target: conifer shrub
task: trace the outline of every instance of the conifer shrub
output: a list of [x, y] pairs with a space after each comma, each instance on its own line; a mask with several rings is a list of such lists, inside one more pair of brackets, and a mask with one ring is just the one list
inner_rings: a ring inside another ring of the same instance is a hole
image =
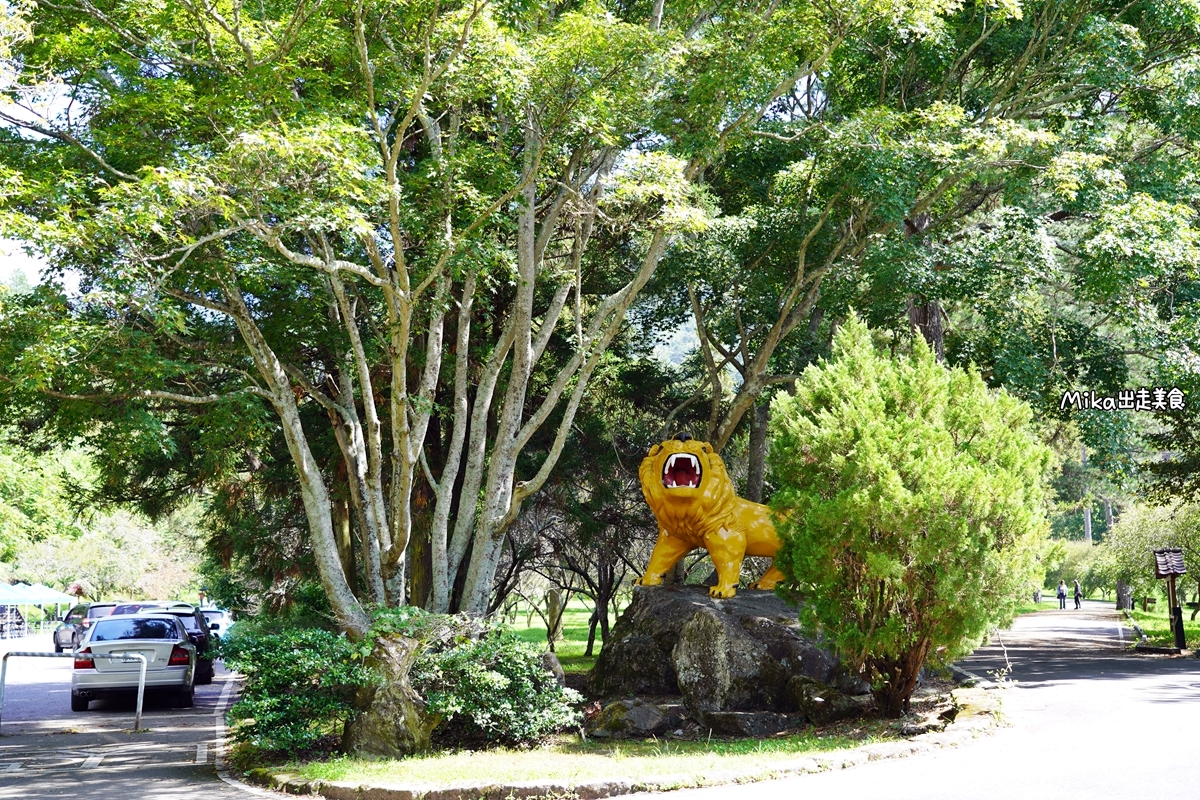
[[1030, 407], [1002, 391], [990, 390], [976, 371], [942, 366], [918, 338], [911, 356], [895, 359], [875, 347], [868, 328], [853, 314], [834, 339], [832, 358], [806, 369], [793, 396], [780, 393], [772, 403], [770, 469], [776, 490], [771, 502], [780, 514], [781, 548], [775, 562], [788, 577], [781, 589], [802, 594], [801, 623], [834, 646], [846, 664], [872, 683], [879, 707], [891, 717], [904, 713], [923, 664], [944, 665], [974, 649], [992, 626], [1006, 621], [1017, 598], [1037, 579], [1035, 560], [1038, 543], [1047, 534], [1045, 482], [1051, 455], [1030, 429]]

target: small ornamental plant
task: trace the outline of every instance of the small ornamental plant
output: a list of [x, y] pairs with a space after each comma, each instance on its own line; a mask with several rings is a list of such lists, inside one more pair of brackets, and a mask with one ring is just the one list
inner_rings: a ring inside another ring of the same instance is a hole
[[770, 465], [782, 544], [775, 562], [788, 577], [781, 590], [802, 595], [801, 623], [835, 647], [845, 664], [871, 682], [879, 708], [890, 717], [904, 713], [923, 665], [944, 665], [972, 651], [993, 626], [1010, 618], [1012, 605], [1033, 578], [1038, 543], [1047, 535], [1045, 481], [1052, 455], [1030, 429], [1030, 407], [1003, 391], [989, 390], [977, 372], [940, 365], [919, 337], [910, 356], [896, 359], [876, 348], [866, 325], [852, 314], [834, 337], [832, 359], [809, 367], [799, 379], [794, 397], [780, 393], [772, 404]]

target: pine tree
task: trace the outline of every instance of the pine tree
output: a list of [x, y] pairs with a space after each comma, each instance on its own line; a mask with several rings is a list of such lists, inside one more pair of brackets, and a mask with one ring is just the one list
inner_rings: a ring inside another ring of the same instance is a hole
[[812, 632], [821, 631], [850, 667], [870, 681], [882, 711], [898, 717], [906, 708], [924, 663], [944, 664], [970, 651], [993, 625], [1001, 621], [1030, 579], [1036, 544], [1047, 532], [1044, 483], [1051, 455], [1030, 430], [1030, 407], [1002, 391], [989, 391], [977, 373], [942, 366], [918, 338], [911, 356], [896, 360], [876, 349], [866, 325], [853, 315], [834, 338], [833, 358], [805, 370], [793, 397], [781, 393], [772, 404], [771, 468], [777, 489], [772, 502], [785, 518], [780, 526], [783, 545], [776, 561], [789, 577], [787, 588], [803, 595], [801, 622]]

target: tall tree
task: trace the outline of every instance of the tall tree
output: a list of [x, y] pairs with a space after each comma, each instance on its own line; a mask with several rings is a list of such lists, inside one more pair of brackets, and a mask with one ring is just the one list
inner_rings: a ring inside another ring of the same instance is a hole
[[[329, 473], [316, 453], [317, 425], [328, 425], [344, 467], [372, 602], [400, 601], [403, 558], [413, 528], [414, 492], [423, 480], [432, 491], [430, 608], [446, 610], [460, 578], [459, 608], [485, 610], [505, 531], [553, 469], [592, 373], [675, 236], [704, 226], [696, 185], [707, 167], [793, 88], [811, 81], [850, 37], [883, 18], [898, 26], [926, 24], [951, 3], [863, 0], [642, 7], [600, 3], [416, 2], [281, 0], [248, 6], [171, 0], [144, 8], [107, 0], [48, 0], [39, 5], [35, 37], [16, 42], [17, 79], [5, 88], [3, 225], [50, 256], [54, 269], [79, 276], [80, 293], [45, 290], [3, 307], [0, 388], [7, 407], [35, 405], [34, 423], [62, 435], [85, 435], [107, 456], [111, 480], [136, 497], [145, 486], [120, 476], [128, 461], [153, 460], [195, 483], [249, 466], [240, 435], [263, 441], [277, 427], [293, 465], [321, 581], [342, 627], [358, 636], [370, 622], [339, 560]], [[626, 249], [620, 269], [598, 271], [590, 250], [602, 230]], [[563, 361], [547, 358], [547, 343], [561, 327], [573, 336], [574, 352]], [[536, 464], [522, 463], [530, 441], [549, 426], [551, 443]], [[175, 449], [174, 433], [190, 429], [201, 447]], [[49, 85], [54, 102], [38, 104]]]
[[[707, 369], [697, 391], [710, 402], [709, 438], [722, 447], [764, 390], [795, 375], [818, 354], [851, 306], [901, 340], [917, 334], [955, 363], [976, 362], [993, 385], [1004, 385], [1053, 420], [1070, 418], [1059, 402], [1069, 388], [1116, 392], [1179, 347], [1167, 333], [1192, 314], [1178, 298], [1190, 297], [1196, 271], [1194, 192], [1196, 117], [1188, 111], [1200, 42], [1200, 17], [1186, 4], [1041, 1], [1016, 3], [967, 2], [925, 29], [899, 31], [882, 24], [847, 42], [822, 73], [796, 88], [709, 176], [722, 216], [656, 276], [664, 308], [694, 315]], [[1106, 434], [1094, 425], [1084, 433], [1090, 448], [1100, 448]], [[741, 383], [730, 392], [721, 377], [728, 366], [737, 372]]]

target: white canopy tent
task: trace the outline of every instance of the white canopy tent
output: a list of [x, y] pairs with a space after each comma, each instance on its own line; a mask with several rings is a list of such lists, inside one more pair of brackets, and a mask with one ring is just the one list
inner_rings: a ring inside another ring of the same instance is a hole
[[[44, 610], [46, 606], [55, 606], [55, 618], [60, 616], [61, 606], [74, 604], [77, 598], [39, 583], [31, 585], [20, 583], [10, 585], [0, 583], [0, 607], [24, 607], [21, 623], [28, 618], [29, 607], [36, 606]], [[10, 636], [15, 632], [9, 620], [10, 615], [5, 613], [5, 635]], [[18, 627], [27, 628], [24, 624]]]

